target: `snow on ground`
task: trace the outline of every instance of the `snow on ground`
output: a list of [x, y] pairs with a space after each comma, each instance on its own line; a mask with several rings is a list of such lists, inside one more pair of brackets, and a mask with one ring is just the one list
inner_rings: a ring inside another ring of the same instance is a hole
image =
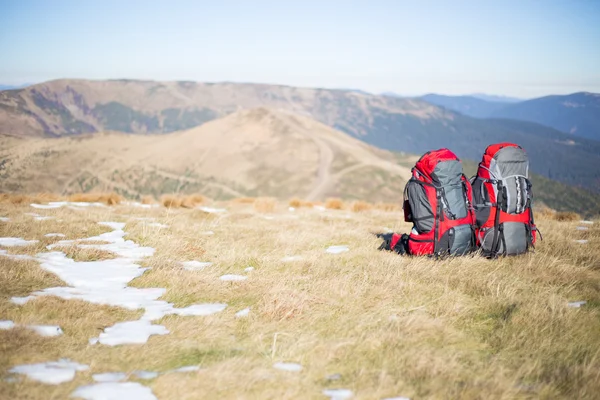
[[157, 400], [157, 397], [153, 394], [151, 389], [135, 382], [104, 382], [78, 387], [70, 396], [87, 400], [115, 400], [119, 399], [144, 400]]
[[220, 208], [216, 208], [201, 206], [203, 207], [199, 207], [199, 209], [207, 213], [223, 213], [227, 211], [228, 210]]
[[348, 246], [342, 245], [339, 245], [335, 246], [331, 246], [326, 249], [326, 253], [333, 254], [337, 254], [349, 251], [349, 250]]
[[242, 281], [247, 279], [247, 276], [232, 274], [225, 274], [227, 275], [222, 275], [219, 279], [223, 281]]
[[202, 270], [212, 265], [212, 262], [189, 261], [188, 261], [181, 262], [182, 266], [183, 264], [184, 269], [191, 271], [197, 271]]
[[0, 246], [10, 247], [15, 246], [26, 246], [37, 243], [39, 241], [37, 240], [30, 240], [28, 241], [21, 238], [10, 237], [6, 237], [4, 238], [0, 238]]
[[587, 301], [573, 301], [575, 302], [570, 302], [568, 303], [568, 307], [575, 308], [580, 308], [582, 306], [587, 304]]
[[322, 392], [325, 396], [330, 397], [331, 400], [342, 400], [351, 398], [353, 396], [353, 392], [351, 390], [347, 389], [327, 389]]
[[235, 317], [237, 318], [241, 318], [246, 317], [249, 315], [250, 309], [249, 307], [235, 313]]
[[159, 207], [159, 204], [144, 204], [137, 202], [125, 202], [121, 204], [125, 205], [146, 209], [156, 208]]
[[583, 226], [578, 226], [577, 225], [576, 230], [583, 231], [589, 230], [589, 227]]
[[84, 365], [73, 362], [68, 359], [61, 359], [58, 361], [34, 364], [20, 365], [9, 370], [10, 373], [23, 374], [29, 378], [46, 384], [58, 385], [58, 384], [70, 381], [74, 378], [76, 371], [83, 371], [89, 369], [88, 365]]
[[293, 372], [300, 372], [303, 368], [300, 364], [294, 363], [281, 362], [277, 362], [272, 366], [276, 369], [284, 371]]
[[201, 370], [200, 369], [200, 367], [196, 365], [191, 365], [193, 366], [185, 366], [175, 369], [169, 372], [181, 373], [194, 372]]
[[63, 334], [64, 333], [62, 329], [58, 326], [52, 325], [30, 325], [26, 327], [34, 331], [40, 335], [46, 337], [50, 337], [59, 336]]
[[590, 225], [594, 223], [593, 221], [585, 220], [580, 220], [582, 221], [578, 221], [583, 224], [588, 224]]
[[140, 379], [146, 380], [150, 380], [156, 378], [159, 374], [158, 372], [148, 371], [134, 371], [133, 374], [136, 377]]
[[[126, 286], [129, 282], [143, 274], [146, 269], [136, 264], [140, 259], [153, 255], [155, 249], [148, 247], [142, 247], [130, 240], [125, 240], [124, 223], [112, 222], [100, 222], [101, 225], [109, 227], [113, 230], [81, 241], [104, 241], [109, 243], [100, 245], [92, 244], [77, 244], [82, 248], [92, 248], [110, 251], [118, 255], [116, 259], [82, 262], [77, 262], [58, 251], [38, 254], [34, 259], [38, 260], [42, 269], [52, 272], [69, 285], [68, 287], [54, 287], [35, 292], [26, 297], [12, 297], [12, 303], [23, 304], [38, 296], [52, 295], [66, 299], [78, 299], [98, 304], [117, 306], [129, 309], [144, 309], [145, 313], [139, 320], [120, 322], [104, 330], [99, 337], [90, 339], [90, 343], [99, 343], [112, 346], [116, 345], [145, 343], [151, 335], [163, 335], [169, 333], [164, 326], [151, 324], [169, 313], [184, 316], [204, 316], [220, 312], [228, 306], [222, 303], [193, 305], [185, 308], [174, 308], [173, 304], [158, 299], [167, 291], [163, 288], [136, 288]], [[47, 247], [50, 249], [67, 244], [71, 245], [75, 241], [61, 241]]]
[[10, 218], [6, 217], [0, 217], [0, 222], [6, 222], [10, 221]]
[[95, 382], [117, 382], [125, 380], [127, 378], [127, 374], [126, 374], [122, 372], [109, 372], [107, 373], [93, 374], [92, 377]]
[[155, 222], [147, 224], [150, 227], [163, 228], [167, 228], [169, 227], [168, 225], [156, 222]]
[[246, 272], [252, 272], [254, 269], [254, 267], [250, 266], [248, 267], [247, 267], [243, 270]]
[[0, 330], [7, 330], [11, 329], [15, 327], [15, 323], [13, 321], [9, 320], [0, 320]]
[[201, 235], [208, 235], [206, 236], [214, 235], [214, 231], [203, 231], [205, 232], [200, 232]]
[[282, 262], [291, 262], [298, 261], [302, 260], [302, 256], [286, 256], [281, 259]]
[[84, 202], [74, 202], [63, 201], [59, 202], [50, 202], [47, 204], [39, 204], [33, 203], [29, 205], [32, 207], [38, 209], [53, 209], [60, 208], [65, 206], [76, 207], [107, 207], [105, 204], [97, 202], [92, 203]]
[[582, 239], [578, 239], [580, 240], [575, 240], [573, 241], [580, 244], [584, 244], [588, 243], [588, 240]]
[[65, 234], [57, 233], [50, 233], [43, 235], [46, 237], [63, 237], [67, 236]]

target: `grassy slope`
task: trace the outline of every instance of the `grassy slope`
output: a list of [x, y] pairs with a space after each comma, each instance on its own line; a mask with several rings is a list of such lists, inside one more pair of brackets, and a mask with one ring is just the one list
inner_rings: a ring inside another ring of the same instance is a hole
[[[42, 338], [23, 328], [0, 332], [0, 375], [17, 364], [55, 360], [63, 356], [92, 366], [90, 371], [78, 372], [74, 381], [53, 387], [26, 381], [18, 383], [0, 382], [0, 398], [66, 398], [77, 386], [90, 383], [92, 373], [146, 369], [160, 371], [197, 363], [204, 368], [192, 374], [167, 374], [147, 383], [160, 400], [210, 398], [322, 398], [322, 389], [340, 387], [352, 389], [358, 398], [373, 399], [403, 395], [413, 398], [594, 398], [600, 390], [600, 269], [600, 226], [597, 221], [588, 231], [576, 231], [576, 222], [537, 221], [546, 239], [538, 245], [535, 254], [493, 261], [469, 257], [437, 261], [424, 258], [405, 258], [375, 250], [379, 242], [368, 233], [386, 226], [397, 231], [409, 230], [397, 213], [298, 210], [295, 214], [287, 213], [287, 204], [280, 204], [274, 220], [265, 219], [249, 205], [224, 204], [231, 212], [219, 217], [192, 210], [143, 210], [120, 207], [74, 212], [68, 209], [37, 211], [63, 219], [31, 223], [30, 207], [2, 205], [0, 215], [12, 218], [9, 223], [0, 223], [0, 237], [15, 236], [44, 241], [34, 248], [11, 248], [10, 252], [36, 252], [55, 239], [44, 238], [46, 232], [63, 232], [71, 239], [95, 235], [104, 229], [95, 222], [110, 220], [127, 222], [128, 239], [157, 248], [156, 255], [143, 263], [153, 268], [132, 283], [136, 287], [167, 287], [164, 299], [180, 307], [200, 302], [224, 301], [230, 306], [222, 313], [207, 317], [168, 316], [159, 321], [169, 329], [170, 335], [152, 337], [146, 345], [114, 347], [88, 345], [88, 339], [116, 322], [135, 318], [138, 313], [80, 302], [43, 297], [19, 307], [8, 302], [10, 296], [25, 296], [34, 290], [61, 284], [55, 276], [42, 270], [35, 262], [15, 261], [0, 258], [0, 316], [21, 323], [60, 324], [66, 334], [55, 338]], [[183, 271], [176, 261], [192, 259], [215, 262], [212, 267], [200, 272]], [[248, 264], [255, 267], [248, 280], [236, 284], [217, 280], [224, 273], [241, 273]], [[271, 368], [276, 361], [300, 362], [304, 367], [302, 373], [287, 373]], [[149, 228], [134, 217], [152, 216], [171, 227], [164, 229]], [[323, 254], [327, 245], [348, 244], [351, 250], [341, 255]], [[303, 261], [282, 264], [281, 257], [301, 254]], [[248, 319], [235, 319], [234, 312], [251, 306]], [[582, 309], [567, 308], [567, 301], [588, 300]], [[104, 257], [100, 254], [78, 254], [79, 259]], [[325, 376], [341, 373], [341, 380], [328, 381]], [[203, 230], [214, 230], [214, 236], [197, 236]], [[586, 238], [590, 243], [581, 246], [571, 240]]]

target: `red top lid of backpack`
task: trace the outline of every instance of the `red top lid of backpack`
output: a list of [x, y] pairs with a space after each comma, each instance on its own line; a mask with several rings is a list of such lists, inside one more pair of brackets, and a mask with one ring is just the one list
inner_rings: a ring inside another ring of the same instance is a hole
[[456, 160], [460, 161], [459, 159], [453, 152], [446, 148], [430, 151], [426, 153], [416, 162], [415, 167], [420, 173], [431, 179], [431, 174], [439, 162], [450, 161]]

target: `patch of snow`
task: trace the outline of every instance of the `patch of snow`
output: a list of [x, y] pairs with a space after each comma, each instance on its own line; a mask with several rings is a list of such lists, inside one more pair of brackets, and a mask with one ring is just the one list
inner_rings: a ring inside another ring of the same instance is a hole
[[327, 209], [324, 206], [316, 205], [314, 206], [313, 207], [313, 208], [319, 211], [324, 211]]
[[353, 396], [353, 392], [351, 390], [347, 389], [327, 389], [322, 392], [325, 396], [329, 396], [331, 400], [343, 400], [351, 398]]
[[159, 375], [158, 372], [148, 371], [135, 371], [134, 370], [133, 375], [140, 379], [147, 380], [153, 379], [157, 377]]
[[247, 276], [238, 275], [232, 274], [225, 274], [227, 275], [222, 275], [219, 279], [223, 281], [242, 281], [247, 279]]
[[269, 220], [274, 220], [275, 218], [275, 216], [270, 215], [267, 215], [263, 216], [264, 219]]
[[195, 372], [200, 370], [200, 366], [194, 365], [196, 366], [186, 366], [175, 369], [170, 372], [180, 373]]
[[575, 240], [573, 241], [580, 244], [584, 244], [588, 243], [588, 240], [582, 239], [578, 239], [580, 240]]
[[295, 363], [277, 362], [272, 366], [276, 369], [284, 371], [293, 372], [299, 372], [304, 368], [299, 364]]
[[286, 256], [281, 259], [282, 262], [290, 262], [299, 261], [303, 259], [302, 256]]
[[578, 221], [583, 224], [588, 224], [590, 225], [594, 223], [593, 221], [587, 220], [580, 220], [582, 221]]
[[107, 328], [100, 334], [98, 339], [99, 343], [110, 346], [113, 346], [127, 344], [141, 344], [146, 343], [151, 335], [164, 335], [170, 333], [163, 325], [153, 325], [150, 321], [141, 319], [142, 320], [133, 321], [119, 322], [112, 326]]
[[26, 375], [28, 378], [47, 384], [59, 385], [58, 384], [70, 381], [74, 378], [76, 371], [83, 371], [89, 369], [88, 365], [84, 365], [73, 362], [68, 359], [60, 359], [59, 361], [24, 365], [14, 367], [8, 371], [13, 373]]
[[38, 334], [45, 337], [53, 337], [62, 335], [64, 333], [62, 329], [58, 326], [44, 325], [30, 325], [26, 327], [32, 330], [33, 330]]
[[[82, 241], [104, 241], [109, 243], [99, 245], [93, 244], [77, 246], [84, 248], [91, 248], [111, 251], [117, 255], [116, 259], [85, 262], [77, 262], [67, 257], [64, 253], [56, 251], [38, 254], [34, 259], [40, 262], [41, 268], [55, 274], [70, 286], [66, 287], [54, 287], [35, 292], [26, 297], [14, 297], [10, 300], [16, 304], [24, 304], [35, 297], [51, 295], [66, 299], [77, 299], [104, 305], [117, 306], [132, 310], [144, 308], [145, 312], [140, 320], [121, 322], [105, 329], [96, 340], [102, 344], [112, 346], [131, 343], [137, 344], [146, 342], [151, 335], [163, 335], [169, 333], [164, 326], [151, 323], [169, 314], [202, 316], [219, 312], [226, 308], [227, 304], [199, 304], [180, 309], [165, 301], [158, 300], [167, 290], [163, 288], [137, 288], [127, 286], [129, 282], [143, 274], [146, 269], [136, 264], [140, 259], [150, 256], [154, 253], [154, 248], [142, 247], [132, 241], [127, 241], [123, 238], [126, 234], [123, 230], [126, 224], [118, 222], [100, 222], [100, 224], [114, 230]], [[56, 245], [72, 243], [74, 241], [60, 241]], [[95, 343], [93, 338], [89, 344]]]
[[326, 380], [331, 381], [341, 380], [342, 376], [340, 373], [337, 373], [329, 375], [326, 378]]
[[19, 381], [18, 377], [12, 376], [10, 376], [4, 379], [4, 381], [8, 383], [14, 383], [19, 382]]
[[168, 225], [156, 222], [148, 224], [148, 226], [153, 227], [162, 228], [166, 228], [170, 227]]
[[62, 207], [62, 205], [56, 203], [54, 204], [45, 204], [47, 205], [32, 203], [30, 206], [37, 209], [54, 209]]
[[25, 213], [23, 214], [29, 216], [34, 217], [40, 217], [40, 215], [35, 213]]
[[51, 220], [56, 218], [55, 217], [47, 216], [38, 216], [33, 218], [36, 220], [39, 221]]
[[214, 263], [210, 262], [190, 261], [181, 262], [182, 266], [183, 264], [184, 269], [191, 271], [198, 271], [203, 270], [207, 267], [211, 266]]
[[28, 241], [21, 238], [9, 237], [3, 237], [5, 238], [0, 238], [0, 246], [10, 247], [15, 246], [27, 246], [33, 244], [38, 243], [38, 240], [30, 240]]
[[159, 207], [159, 204], [144, 204], [137, 202], [124, 202], [123, 205], [140, 208], [147, 209], [155, 208]]
[[570, 302], [568, 303], [568, 307], [575, 308], [580, 308], [582, 306], [587, 304], [587, 301], [576, 301], [574, 302]]
[[205, 231], [200, 233], [202, 235], [214, 235], [214, 232], [212, 231]]
[[182, 316], [206, 316], [221, 312], [227, 307], [227, 304], [221, 303], [208, 303], [204, 304], [198, 304], [189, 306], [185, 308], [173, 309], [173, 313]]
[[66, 235], [59, 233], [49, 233], [44, 235], [46, 237], [65, 237]]
[[249, 307], [235, 313], [235, 317], [238, 318], [243, 318], [248, 316], [250, 311], [250, 309]]
[[80, 398], [86, 400], [119, 400], [123, 399], [142, 400], [157, 400], [157, 397], [153, 394], [151, 389], [136, 382], [104, 382], [80, 387], [71, 394], [71, 397]]
[[0, 250], [0, 256], [2, 256], [15, 260], [37, 260], [35, 257], [28, 255], [13, 254], [9, 254], [6, 250]]
[[34, 296], [26, 296], [24, 297], [12, 297], [11, 300], [12, 303], [18, 305], [23, 305], [29, 301], [30, 300], [32, 300], [36, 297]]
[[254, 270], [255, 268], [251, 266], [247, 267], [243, 270], [246, 272], [250, 272]]
[[294, 207], [290, 207], [287, 209], [291, 212], [294, 212], [296, 209]]
[[216, 208], [201, 206], [203, 207], [199, 207], [199, 209], [207, 213], [223, 213], [227, 211], [228, 210], [220, 208]]
[[90, 345], [94, 345], [98, 343], [98, 338], [90, 338], [88, 341], [88, 342]]
[[576, 230], [582, 231], [589, 230], [589, 228], [584, 226], [579, 226], [575, 228], [577, 229]]
[[0, 320], [0, 330], [7, 330], [11, 329], [15, 327], [15, 323], [13, 321], [9, 320]]
[[326, 249], [326, 253], [333, 254], [338, 254], [349, 251], [349, 250], [348, 246], [343, 245], [340, 245], [336, 246], [331, 246]]
[[10, 221], [10, 218], [6, 217], [0, 217], [0, 222], [6, 222]]
[[109, 372], [107, 373], [93, 374], [92, 377], [95, 382], [118, 382], [126, 379], [127, 377], [126, 373], [120, 372]]

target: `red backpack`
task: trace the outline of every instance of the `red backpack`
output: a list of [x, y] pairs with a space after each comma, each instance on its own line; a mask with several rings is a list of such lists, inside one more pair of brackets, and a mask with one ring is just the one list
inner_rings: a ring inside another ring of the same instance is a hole
[[476, 175], [472, 181], [474, 195], [477, 227], [476, 231], [478, 244], [486, 256], [493, 257], [500, 255], [513, 255], [525, 253], [535, 244], [538, 231], [534, 223], [533, 214], [531, 207], [532, 197], [532, 185], [528, 178], [529, 161], [526, 152], [520, 146], [510, 143], [500, 143], [488, 146], [484, 154]]
[[474, 231], [475, 215], [472, 206], [472, 186], [463, 173], [461, 162], [455, 154], [446, 148], [425, 153], [418, 161], [412, 171], [412, 177], [407, 184], [404, 193], [404, 209], [405, 221], [413, 223], [413, 228], [408, 238], [408, 253], [414, 255], [462, 255], [476, 249]]

